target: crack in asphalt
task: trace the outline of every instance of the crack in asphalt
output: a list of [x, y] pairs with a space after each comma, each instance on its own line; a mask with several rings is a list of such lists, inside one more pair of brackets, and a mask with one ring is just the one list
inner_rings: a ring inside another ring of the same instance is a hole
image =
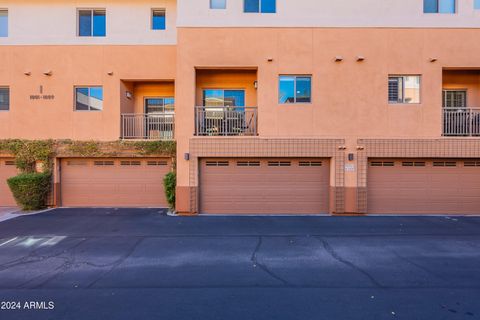
[[144, 239], [142, 238], [136, 240], [132, 247], [126, 252], [127, 253], [118, 259], [118, 260], [111, 264], [111, 269], [110, 269], [104, 273], [102, 273], [99, 277], [89, 284], [86, 288], [91, 288], [96, 285], [99, 281], [109, 274], [114, 270], [133, 254], [136, 249]]
[[392, 249], [391, 248], [391, 252], [398, 258], [418, 268], [427, 273], [432, 275], [437, 278], [448, 282], [448, 279], [440, 275], [412, 260], [406, 257], [399, 254], [396, 250]]
[[261, 235], [260, 237], [259, 235], [257, 244], [253, 252], [250, 260], [254, 263], [254, 266], [257, 266], [266, 273], [270, 276], [276, 280], [281, 282], [284, 286], [291, 286], [291, 284], [287, 281], [270, 270], [267, 266], [263, 264], [258, 261], [258, 254], [263, 242], [263, 239]]
[[343, 264], [359, 272], [368, 278], [373, 285], [378, 288], [385, 288], [385, 286], [384, 286], [379, 282], [369, 273], [352, 262], [345, 259], [340, 256], [333, 248], [326, 239], [319, 237], [314, 237], [317, 238], [322, 243], [324, 248], [329, 255], [334, 259]]

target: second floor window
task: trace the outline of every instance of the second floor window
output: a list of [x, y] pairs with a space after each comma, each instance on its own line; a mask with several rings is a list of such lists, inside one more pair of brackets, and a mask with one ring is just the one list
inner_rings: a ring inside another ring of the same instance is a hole
[[276, 0], [244, 0], [244, 12], [249, 13], [276, 13]]
[[390, 104], [416, 104], [420, 103], [420, 88], [421, 76], [390, 76], [388, 84], [388, 100]]
[[78, 36], [83, 37], [106, 37], [106, 11], [103, 9], [92, 9], [94, 10], [86, 9], [78, 10]]
[[99, 111], [103, 110], [103, 87], [99, 86], [91, 87], [75, 87], [75, 111]]
[[0, 37], [8, 37], [8, 10], [1, 10], [0, 8]]
[[424, 0], [424, 13], [456, 13], [456, 0]]
[[153, 9], [152, 12], [152, 20], [151, 27], [152, 25], [152, 30], [165, 30], [166, 28], [166, 10], [164, 9]]
[[285, 75], [279, 77], [279, 103], [282, 104], [305, 103], [311, 103], [311, 76], [289, 76]]
[[226, 9], [226, 0], [210, 0], [210, 9]]
[[479, 10], [480, 10], [480, 0], [474, 0], [474, 9]]
[[0, 111], [8, 111], [10, 107], [9, 87], [0, 87]]

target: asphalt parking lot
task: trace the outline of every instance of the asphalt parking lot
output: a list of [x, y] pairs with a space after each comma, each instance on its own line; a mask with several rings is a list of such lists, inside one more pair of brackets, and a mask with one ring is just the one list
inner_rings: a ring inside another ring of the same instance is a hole
[[480, 319], [480, 217], [217, 217], [167, 217], [164, 211], [156, 209], [56, 209], [42, 214], [20, 217], [0, 223], [0, 319], [303, 319]]

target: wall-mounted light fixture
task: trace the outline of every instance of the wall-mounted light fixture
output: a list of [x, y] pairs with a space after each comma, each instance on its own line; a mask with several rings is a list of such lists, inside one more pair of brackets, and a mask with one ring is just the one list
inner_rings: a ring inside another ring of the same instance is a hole
[[125, 94], [127, 99], [131, 100], [133, 98], [133, 94], [129, 91], [125, 91], [127, 92]]
[[357, 146], [356, 149], [359, 150], [363, 150], [366, 149], [362, 146]]
[[253, 84], [255, 89], [258, 89], [258, 82], [256, 79]]
[[52, 76], [53, 73], [52, 70], [49, 70], [42, 73], [46, 76]]
[[348, 155], [348, 159], [349, 161], [353, 161], [354, 159], [354, 154], [353, 153], [349, 153]]
[[342, 62], [344, 60], [343, 56], [336, 56], [334, 61], [337, 62]]
[[113, 76], [114, 72], [113, 71], [109, 71], [108, 73], [107, 71], [107, 75], [112, 76]]
[[268, 62], [272, 62], [275, 60], [271, 57], [268, 57], [267, 60]]
[[31, 72], [30, 71], [26, 71], [25, 70], [24, 75], [29, 76], [31, 75]]
[[357, 56], [356, 59], [358, 62], [362, 62], [365, 61], [366, 58], [365, 57], [360, 55], [361, 56]]
[[348, 148], [345, 146], [339, 146], [338, 149], [341, 150], [345, 150]]
[[184, 153], [184, 160], [189, 161], [190, 159], [190, 154], [188, 153]]
[[432, 63], [436, 62], [438, 59], [436, 58], [431, 58], [428, 60]]

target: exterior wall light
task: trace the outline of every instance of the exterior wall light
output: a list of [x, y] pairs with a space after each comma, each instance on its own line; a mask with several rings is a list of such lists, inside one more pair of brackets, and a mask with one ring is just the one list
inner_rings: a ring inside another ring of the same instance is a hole
[[53, 72], [50, 70], [49, 70], [42, 73], [46, 76], [52, 76]]
[[114, 72], [112, 71], [110, 71], [106, 73], [110, 76], [113, 76]]
[[130, 92], [128, 91], [127, 90], [125, 94], [127, 99], [131, 100], [133, 98], [133, 94]]
[[31, 75], [31, 72], [30, 71], [26, 71], [25, 70], [24, 75], [29, 76]]
[[363, 62], [366, 58], [363, 56], [357, 56], [357, 58], [356, 58], [358, 62]]
[[190, 159], [190, 154], [188, 153], [184, 153], [184, 160], [189, 161]]
[[258, 89], [258, 82], [256, 79], [256, 82], [255, 80], [253, 84], [255, 89]]
[[366, 149], [362, 146], [357, 146], [356, 150], [357, 149], [358, 150], [362, 150]]
[[344, 60], [343, 56], [336, 56], [335, 58], [335, 62], [342, 62]]
[[268, 57], [267, 60], [268, 62], [272, 62], [275, 60], [271, 57]]
[[431, 58], [428, 60], [432, 63], [436, 62], [438, 59], [436, 58]]

